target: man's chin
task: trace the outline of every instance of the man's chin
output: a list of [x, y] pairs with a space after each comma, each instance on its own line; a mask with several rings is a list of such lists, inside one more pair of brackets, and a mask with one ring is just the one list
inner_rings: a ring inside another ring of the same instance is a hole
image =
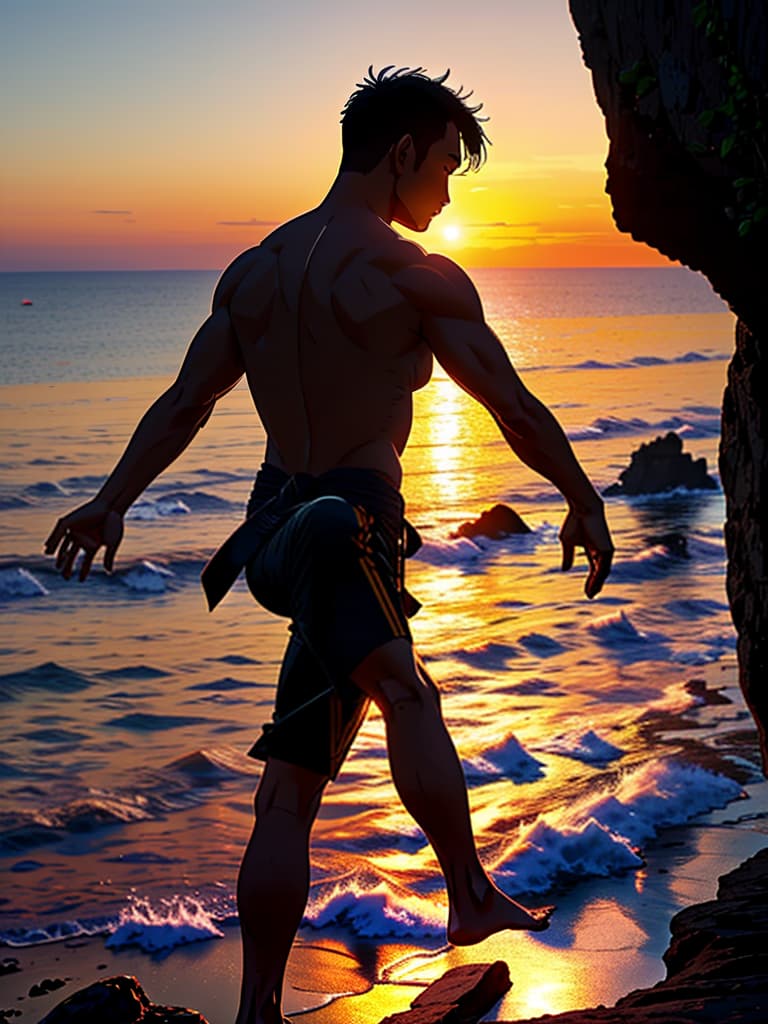
[[393, 219], [395, 222], [413, 232], [422, 233], [426, 231], [430, 225], [433, 218], [433, 214], [417, 222], [410, 212], [401, 209], [395, 212]]
[[422, 233], [426, 231], [430, 225], [432, 219], [431, 217], [424, 222], [418, 223], [410, 219], [398, 219], [398, 223], [409, 230], [418, 233]]

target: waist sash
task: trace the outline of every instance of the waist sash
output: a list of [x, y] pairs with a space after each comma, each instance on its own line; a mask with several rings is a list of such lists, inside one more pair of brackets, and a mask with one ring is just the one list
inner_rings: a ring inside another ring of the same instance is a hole
[[[264, 482], [274, 493], [259, 505], [216, 551], [202, 571], [201, 580], [210, 612], [214, 609], [230, 589], [248, 562], [300, 505], [324, 495], [337, 495], [345, 499], [344, 475], [350, 482], [356, 474], [365, 474], [368, 480], [376, 481], [376, 489], [382, 493], [390, 507], [396, 500], [400, 508], [399, 547], [403, 558], [411, 557], [422, 543], [417, 530], [402, 516], [402, 498], [392, 485], [376, 472], [344, 467], [330, 470], [318, 476], [305, 473], [289, 475], [268, 464], [262, 467], [254, 490], [259, 489], [260, 477], [265, 476]], [[404, 608], [410, 617], [421, 605], [403, 589]]]

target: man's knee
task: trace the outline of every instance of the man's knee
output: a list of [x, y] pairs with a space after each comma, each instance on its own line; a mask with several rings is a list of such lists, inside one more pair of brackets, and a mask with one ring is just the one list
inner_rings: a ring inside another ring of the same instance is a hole
[[439, 700], [435, 691], [427, 685], [417, 676], [390, 678], [381, 680], [378, 685], [378, 698], [377, 703], [387, 721], [395, 717], [414, 712], [421, 713], [426, 710], [439, 709]]
[[303, 521], [302, 525], [308, 540], [312, 545], [317, 557], [338, 557], [341, 552], [354, 550], [353, 543], [360, 533], [360, 524], [354, 507], [343, 499], [333, 496], [327, 496], [313, 500], [302, 512]]
[[412, 647], [408, 641], [398, 638], [373, 652], [353, 673], [353, 680], [377, 705], [387, 721], [401, 714], [427, 712], [440, 713], [440, 701], [438, 689], [419, 661], [414, 660]]
[[327, 777], [296, 765], [270, 758], [267, 762], [255, 798], [255, 809], [257, 819], [277, 812], [282, 815], [288, 815], [305, 824], [311, 825], [316, 815], [325, 786], [328, 781]]

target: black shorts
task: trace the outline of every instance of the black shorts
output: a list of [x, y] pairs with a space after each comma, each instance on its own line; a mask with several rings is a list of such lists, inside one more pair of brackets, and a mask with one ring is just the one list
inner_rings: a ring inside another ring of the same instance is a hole
[[[383, 476], [371, 470], [340, 468], [313, 479], [310, 500], [300, 502], [246, 565], [246, 579], [253, 596], [269, 611], [291, 619], [290, 638], [279, 675], [274, 716], [248, 754], [258, 759], [274, 757], [330, 777], [335, 777], [365, 716], [370, 700], [350, 679], [351, 673], [374, 649], [397, 637], [411, 638], [404, 603], [403, 572], [403, 501], [398, 491]], [[248, 510], [249, 515], [285, 485], [288, 476], [266, 464], [258, 475]]]

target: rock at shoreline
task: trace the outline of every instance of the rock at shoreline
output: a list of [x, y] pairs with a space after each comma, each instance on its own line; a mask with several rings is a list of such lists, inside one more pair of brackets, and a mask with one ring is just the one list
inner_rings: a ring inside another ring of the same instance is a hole
[[768, 852], [768, 847], [719, 880], [717, 899], [681, 910], [671, 921], [672, 942], [663, 957], [668, 977], [651, 988], [632, 992], [618, 1001], [613, 1008], [599, 1007], [531, 1018], [508, 1024], [569, 1024], [724, 1024], [764, 1024], [768, 1017]]
[[528, 534], [533, 532], [514, 509], [502, 504], [496, 504], [490, 509], [483, 512], [478, 519], [462, 524], [457, 530], [455, 536], [463, 536], [471, 539], [478, 536], [482, 536], [497, 540], [513, 534]]
[[98, 981], [76, 992], [54, 1008], [39, 1024], [209, 1024], [198, 1011], [177, 1007], [170, 1007], [151, 1003], [143, 988], [136, 978], [131, 976], [116, 976]]
[[664, 436], [643, 444], [631, 456], [630, 465], [619, 474], [619, 482], [609, 486], [603, 493], [607, 497], [626, 495], [656, 494], [677, 489], [698, 490], [718, 490], [717, 482], [707, 473], [706, 458], [693, 459], [690, 453], [683, 453], [683, 440], [674, 432], [670, 431]]
[[476, 1024], [511, 987], [508, 966], [502, 961], [497, 961], [492, 964], [482, 963], [462, 965], [449, 970], [412, 1001], [411, 1009], [386, 1017], [380, 1024], [472, 1024]]

